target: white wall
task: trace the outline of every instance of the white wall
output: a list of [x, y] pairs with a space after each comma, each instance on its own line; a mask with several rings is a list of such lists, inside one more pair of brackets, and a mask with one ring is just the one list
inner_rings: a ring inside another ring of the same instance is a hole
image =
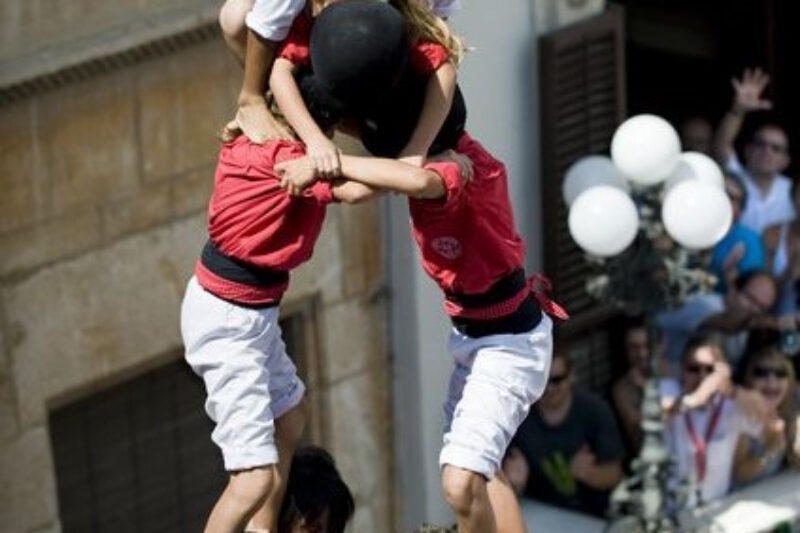
[[[572, 9], [562, 0], [504, 0], [497, 2], [482, 0], [463, 0], [464, 8], [450, 21], [475, 50], [467, 55], [460, 72], [460, 81], [468, 106], [468, 129], [485, 147], [506, 164], [517, 226], [528, 247], [528, 270], [532, 271], [541, 267], [540, 187], [537, 35], [603, 9], [604, 0], [572, 0]], [[441, 445], [442, 405], [452, 364], [445, 350], [449, 323], [443, 313], [441, 292], [424, 274], [410, 238], [407, 205], [402, 198], [387, 199], [388, 270], [393, 290], [391, 331], [395, 378], [394, 405], [398, 495], [398, 519], [400, 531], [410, 531], [424, 521], [442, 524], [452, 523], [453, 518], [441, 494], [437, 454]]]

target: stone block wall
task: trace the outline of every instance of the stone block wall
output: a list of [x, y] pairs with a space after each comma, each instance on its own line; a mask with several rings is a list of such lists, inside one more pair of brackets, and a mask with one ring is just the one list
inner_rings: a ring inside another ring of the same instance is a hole
[[[0, 441], [0, 524], [5, 532], [59, 531], [55, 476], [47, 424], [49, 410], [170, 361], [180, 350], [179, 307], [185, 285], [205, 237], [205, 210], [211, 188], [218, 146], [214, 133], [232, 113], [241, 73], [219, 40], [206, 42], [120, 70], [42, 93], [0, 108]], [[315, 297], [321, 375], [316, 384], [325, 445], [333, 452], [356, 495], [358, 508], [353, 532], [391, 531], [393, 520], [391, 390], [385, 312], [381, 207], [376, 203], [357, 207], [337, 206], [331, 208], [313, 260], [295, 273], [287, 304]], [[25, 9], [43, 9], [44, 1], [34, 0]]]

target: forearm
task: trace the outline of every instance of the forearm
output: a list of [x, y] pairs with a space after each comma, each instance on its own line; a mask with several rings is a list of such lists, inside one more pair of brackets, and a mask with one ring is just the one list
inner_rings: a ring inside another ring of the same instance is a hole
[[610, 462], [612, 463], [597, 464], [592, 467], [585, 479], [581, 480], [582, 483], [596, 490], [605, 491], [613, 489], [621, 481], [623, 474], [622, 468], [620, 462]]
[[243, 83], [239, 97], [239, 105], [250, 103], [257, 99], [263, 100], [270, 72], [273, 66], [277, 44], [262, 38], [248, 28], [247, 37]]
[[332, 190], [334, 198], [342, 203], [353, 204], [361, 203], [369, 200], [379, 195], [380, 191], [372, 187], [351, 180], [337, 179], [332, 186]]
[[441, 178], [435, 172], [390, 159], [341, 155], [342, 174], [344, 177], [360, 183], [381, 189], [390, 190], [419, 198], [438, 198], [444, 196], [445, 192], [444, 185]]
[[450, 110], [456, 86], [457, 74], [456, 67], [452, 63], [448, 62], [435, 71], [428, 82], [423, 106], [418, 123], [408, 143], [402, 152], [400, 156], [417, 156], [426, 157], [431, 145], [442, 126]]
[[723, 117], [715, 134], [713, 144], [714, 155], [721, 165], [725, 165], [730, 157], [734, 152], [734, 143], [742, 127], [745, 111], [734, 106]]
[[294, 77], [295, 66], [289, 61], [279, 57], [275, 62], [270, 79], [270, 88], [283, 116], [298, 136], [307, 144], [320, 137], [324, 137], [324, 133], [320, 129], [308, 111]]

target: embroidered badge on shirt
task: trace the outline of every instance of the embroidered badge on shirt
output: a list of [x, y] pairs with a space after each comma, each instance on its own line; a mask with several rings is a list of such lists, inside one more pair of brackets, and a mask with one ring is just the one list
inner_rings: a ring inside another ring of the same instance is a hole
[[434, 251], [443, 257], [449, 260], [453, 260], [456, 259], [462, 255], [462, 247], [460, 242], [452, 237], [447, 236], [435, 238], [431, 241], [431, 245]]

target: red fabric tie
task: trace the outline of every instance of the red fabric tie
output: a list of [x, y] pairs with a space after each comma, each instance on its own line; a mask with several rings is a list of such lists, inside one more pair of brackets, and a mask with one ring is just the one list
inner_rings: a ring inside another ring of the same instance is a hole
[[505, 317], [517, 310], [529, 294], [533, 295], [541, 309], [549, 315], [565, 321], [569, 316], [565, 309], [551, 299], [548, 294], [552, 286], [549, 280], [538, 272], [527, 279], [525, 287], [512, 297], [504, 301], [489, 306], [478, 308], [467, 308], [450, 300], [445, 300], [445, 309], [448, 315], [462, 318], [478, 320], [490, 320]]

